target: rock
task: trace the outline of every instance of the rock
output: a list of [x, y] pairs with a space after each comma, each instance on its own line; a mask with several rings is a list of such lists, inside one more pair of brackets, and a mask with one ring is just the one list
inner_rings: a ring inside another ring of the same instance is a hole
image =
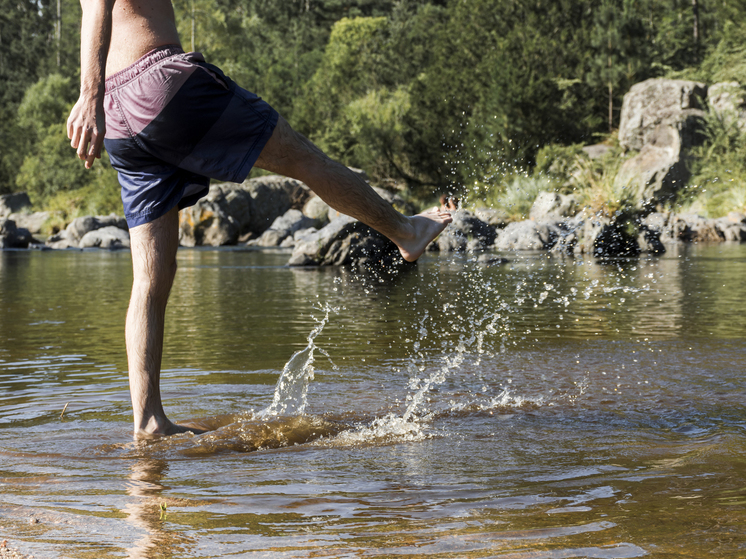
[[270, 228], [264, 232], [260, 238], [253, 244], [264, 247], [279, 246], [283, 240], [289, 237], [292, 239], [292, 235], [297, 231], [303, 229], [307, 229], [314, 225], [315, 221], [304, 215], [301, 211], [294, 209], [290, 209], [283, 215], [275, 219]]
[[687, 242], [720, 242], [725, 240], [725, 234], [720, 229], [716, 221], [705, 218], [696, 214], [680, 214], [675, 216], [674, 231], [680, 240]]
[[624, 224], [615, 224], [611, 223], [603, 226], [593, 242], [593, 255], [597, 257], [625, 257], [636, 256], [640, 254], [640, 247], [636, 238], [625, 231]]
[[673, 197], [678, 190], [687, 184], [690, 174], [679, 150], [651, 145], [645, 145], [639, 153], [624, 163], [614, 180], [617, 190], [629, 190], [632, 194], [636, 207], [651, 209], [657, 204]]
[[22, 213], [12, 213], [8, 218], [15, 221], [18, 227], [28, 229], [32, 234], [39, 234], [43, 228], [44, 224], [49, 220], [51, 216], [50, 212], [42, 211], [44, 212]]
[[106, 227], [112, 226], [120, 229], [124, 231], [128, 230], [125, 218], [112, 214], [108, 216], [85, 216], [74, 219], [66, 228], [67, 234], [67, 238], [77, 243], [89, 232]]
[[314, 220], [317, 227], [323, 227], [329, 220], [328, 216], [331, 209], [319, 196], [312, 195], [304, 205], [301, 212], [306, 216]]
[[691, 81], [656, 78], [644, 81], [634, 85], [624, 97], [619, 128], [619, 142], [626, 149], [640, 150], [647, 144], [655, 144], [654, 137], [659, 134], [659, 128], [677, 128], [681, 141], [681, 147], [686, 149], [700, 140], [698, 128], [704, 116], [702, 101], [707, 96], [707, 88], [705, 84]]
[[336, 219], [320, 230], [304, 237], [297, 243], [289, 262], [290, 266], [329, 265], [339, 265], [360, 267], [372, 270], [393, 270], [405, 264], [396, 246], [390, 241], [369, 227], [347, 216], [343, 216]]
[[180, 243], [184, 246], [218, 246], [236, 244], [239, 238], [248, 238], [260, 235], [270, 227], [274, 220], [292, 208], [300, 210], [310, 195], [310, 191], [306, 185], [299, 181], [279, 176], [268, 176], [248, 180], [241, 184], [225, 183], [212, 184], [207, 194], [194, 205], [181, 211], [179, 218], [179, 229]]
[[249, 191], [236, 184], [230, 183], [217, 183], [211, 185], [207, 195], [192, 206], [181, 210], [179, 214], [179, 241], [182, 246], [218, 246], [235, 244], [242, 233], [247, 232], [251, 224], [253, 201]]
[[736, 122], [739, 127], [742, 131], [746, 131], [746, 88], [742, 87], [738, 82], [725, 82], [712, 85], [708, 89], [707, 101], [712, 111], [727, 124]]
[[31, 203], [28, 195], [24, 192], [20, 192], [0, 196], [0, 218], [4, 218], [14, 213], [18, 213], [31, 207]]
[[443, 232], [432, 242], [430, 250], [438, 250], [447, 252], [483, 250], [493, 245], [497, 236], [496, 229], [478, 218], [471, 212], [464, 210], [460, 210], [452, 213], [453, 220]]
[[543, 250], [551, 248], [555, 243], [559, 237], [560, 231], [559, 227], [553, 224], [528, 220], [524, 221], [511, 223], [503, 230], [498, 235], [495, 244], [495, 248], [499, 250]]
[[17, 227], [15, 221], [8, 219], [0, 219], [0, 249], [24, 248], [28, 248], [29, 244], [33, 242], [33, 238], [30, 232], [26, 229]]
[[63, 230], [49, 237], [46, 241], [46, 246], [52, 249], [61, 249], [78, 248], [78, 241], [71, 238], [66, 230]]
[[551, 250], [568, 254], [590, 254], [600, 258], [627, 256], [634, 256], [640, 254], [640, 246], [636, 238], [627, 233], [625, 223], [616, 223], [605, 216], [584, 211], [563, 224], [558, 241]]
[[543, 221], [552, 220], [557, 221], [565, 217], [571, 217], [577, 213], [577, 203], [575, 198], [571, 195], [564, 195], [554, 192], [541, 191], [537, 196], [530, 210], [529, 216], [531, 220], [538, 221]]
[[96, 229], [85, 234], [78, 244], [79, 248], [101, 248], [105, 249], [130, 248], [130, 238], [128, 232], [116, 226], [108, 226]]
[[474, 209], [473, 212], [474, 216], [491, 226], [498, 228], [504, 228], [509, 222], [509, 217], [505, 211], [491, 208], [480, 207]]
[[714, 225], [721, 233], [724, 241], [734, 241], [739, 242], [746, 241], [746, 225], [742, 222], [733, 222], [727, 216], [722, 218], [716, 219]]
[[239, 188], [247, 190], [252, 200], [251, 209], [251, 217], [248, 224], [249, 230], [257, 234], [261, 234], [268, 229], [277, 217], [281, 216], [291, 208], [301, 210], [311, 195], [310, 189], [300, 181], [276, 175], [250, 179], [244, 182]]

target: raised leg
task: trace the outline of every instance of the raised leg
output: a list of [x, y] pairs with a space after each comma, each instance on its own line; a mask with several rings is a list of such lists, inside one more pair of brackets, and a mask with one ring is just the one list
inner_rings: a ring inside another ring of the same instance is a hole
[[188, 431], [186, 427], [173, 424], [166, 416], [162, 404], [160, 392], [160, 371], [163, 346], [165, 314], [166, 306], [176, 271], [176, 254], [178, 246], [178, 209], [174, 208], [167, 214], [147, 224], [130, 229], [130, 237], [133, 266], [133, 284], [125, 331], [129, 372], [129, 383], [134, 416], [134, 432], [137, 439]]
[[309, 140], [292, 129], [284, 119], [280, 117], [277, 126], [256, 163], [257, 167], [303, 181], [330, 206], [367, 224], [386, 236], [396, 244], [405, 260], [414, 261], [423, 253], [426, 247], [452, 220], [449, 212], [431, 211], [411, 217], [403, 216], [384, 200], [361, 178], [345, 166], [331, 159]]

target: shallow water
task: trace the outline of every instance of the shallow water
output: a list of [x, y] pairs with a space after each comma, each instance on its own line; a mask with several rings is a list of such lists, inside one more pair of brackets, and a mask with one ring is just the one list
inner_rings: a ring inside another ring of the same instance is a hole
[[[136, 445], [132, 440], [122, 331], [131, 276], [128, 252], [0, 252], [0, 538], [36, 557], [181, 557], [484, 557], [517, 558], [746, 557], [746, 315], [746, 245], [688, 247], [665, 257], [602, 262], [536, 254], [508, 255], [508, 264], [488, 266], [464, 256], [426, 257], [412, 269], [392, 277], [358, 276], [338, 269], [287, 269], [287, 253], [182, 249], [169, 308], [162, 382], [166, 408], [172, 419], [194, 421], [212, 431]], [[280, 406], [271, 407], [282, 368], [289, 371]]]

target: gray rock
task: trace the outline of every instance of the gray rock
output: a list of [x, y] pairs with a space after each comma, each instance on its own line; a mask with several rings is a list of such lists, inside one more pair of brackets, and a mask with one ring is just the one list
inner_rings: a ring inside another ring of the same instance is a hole
[[331, 209], [319, 196], [313, 195], [308, 200], [303, 206], [302, 213], [315, 221], [315, 225], [322, 228], [329, 220], [329, 213]]
[[78, 241], [69, 237], [67, 230], [63, 230], [50, 236], [46, 241], [45, 245], [51, 249], [63, 249], [78, 248]]
[[96, 229], [85, 234], [79, 243], [79, 248], [101, 248], [105, 249], [130, 248], [130, 238], [128, 232], [116, 226], [106, 226], [101, 228]]
[[624, 163], [614, 180], [616, 189], [631, 191], [637, 208], [650, 208], [673, 197], [679, 189], [685, 186], [690, 174], [679, 150], [651, 145], [645, 145], [639, 153]]
[[498, 228], [504, 228], [509, 222], [509, 217], [505, 211], [491, 208], [480, 207], [474, 209], [473, 212], [474, 216], [491, 226]]
[[464, 210], [460, 210], [452, 213], [453, 222], [433, 241], [429, 250], [437, 250], [444, 252], [483, 250], [493, 245], [497, 236], [496, 229], [478, 218], [471, 212]]
[[717, 221], [705, 218], [696, 214], [679, 214], [674, 217], [673, 228], [674, 234], [681, 240], [687, 242], [720, 242], [725, 240], [725, 235], [718, 225]]
[[291, 266], [328, 265], [351, 266], [378, 272], [383, 271], [394, 271], [406, 265], [397, 248], [393, 243], [369, 227], [346, 216], [342, 216], [315, 233], [306, 236], [297, 243], [289, 262]]
[[39, 234], [41, 231], [45, 223], [49, 220], [51, 216], [50, 212], [42, 211], [44, 212], [22, 213], [13, 213], [7, 218], [14, 220], [18, 227], [28, 229], [32, 234]]
[[727, 124], [736, 122], [740, 129], [746, 131], [746, 89], [737, 82], [725, 82], [715, 84], [709, 87], [707, 97], [708, 103], [712, 111]]
[[552, 220], [557, 221], [565, 217], [571, 217], [577, 213], [577, 200], [571, 195], [564, 195], [554, 192], [549, 192], [543, 191], [538, 194], [530, 210], [529, 216], [531, 220], [538, 221], [543, 221]]
[[260, 234], [269, 228], [276, 218], [283, 215], [291, 208], [301, 210], [311, 195], [310, 189], [303, 182], [281, 176], [276, 175], [272, 176], [262, 177], [247, 180], [240, 187], [247, 190], [252, 200], [251, 209], [251, 218], [248, 226], [250, 231]]
[[195, 205], [181, 211], [179, 228], [180, 242], [183, 246], [218, 246], [236, 244], [240, 236], [244, 238], [260, 235], [270, 227], [274, 220], [292, 208], [300, 210], [310, 195], [310, 191], [306, 185], [299, 181], [279, 176], [268, 176], [248, 180], [241, 184], [225, 183], [212, 184], [207, 195], [198, 201]]
[[8, 219], [0, 219], [0, 249], [27, 248], [33, 242], [33, 238], [30, 232], [26, 229], [17, 227], [15, 221]]
[[124, 231], [128, 230], [125, 218], [112, 214], [108, 216], [85, 216], [74, 219], [66, 228], [68, 239], [78, 242], [89, 232], [106, 227], [112, 226], [120, 229]]
[[28, 209], [32, 206], [28, 195], [24, 192], [20, 192], [0, 196], [0, 218], [4, 218], [14, 213], [18, 213]]
[[641, 150], [644, 145], [653, 143], [660, 127], [673, 127], [677, 129], [682, 140], [681, 144], [683, 148], [687, 148], [698, 140], [697, 128], [704, 114], [702, 100], [707, 96], [707, 88], [705, 84], [691, 81], [656, 78], [644, 81], [634, 85], [624, 97], [619, 130], [619, 143], [627, 149]]
[[722, 233], [723, 240], [728, 241], [734, 241], [739, 242], [746, 241], [746, 225], [742, 222], [734, 222], [727, 217], [725, 217], [714, 220], [714, 226]]
[[297, 231], [303, 229], [307, 229], [315, 224], [314, 220], [304, 215], [301, 211], [294, 209], [290, 209], [283, 215], [275, 219], [269, 229], [264, 232], [255, 244], [258, 246], [267, 247], [278, 246], [289, 236], [292, 240], [292, 235]]
[[551, 248], [560, 236], [560, 229], [557, 225], [548, 223], [539, 223], [529, 220], [511, 223], [503, 230], [498, 235], [495, 244], [495, 248], [499, 250], [545, 250]]

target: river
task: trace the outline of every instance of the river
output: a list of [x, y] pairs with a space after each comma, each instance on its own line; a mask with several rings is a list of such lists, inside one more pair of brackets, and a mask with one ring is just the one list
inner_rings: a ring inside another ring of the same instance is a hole
[[537, 254], [503, 254], [509, 261], [486, 264], [466, 255], [427, 256], [406, 272], [378, 277], [337, 269], [288, 269], [286, 252], [183, 249], [178, 254], [179, 269], [168, 309], [162, 384], [165, 408], [172, 420], [197, 422], [211, 431], [148, 442], [133, 442], [123, 330], [131, 277], [128, 251], [7, 251], [0, 253], [0, 539], [34, 558], [275, 558], [415, 557], [520, 559], [670, 557], [746, 558], [746, 245], [687, 246], [663, 256], [604, 261]]

